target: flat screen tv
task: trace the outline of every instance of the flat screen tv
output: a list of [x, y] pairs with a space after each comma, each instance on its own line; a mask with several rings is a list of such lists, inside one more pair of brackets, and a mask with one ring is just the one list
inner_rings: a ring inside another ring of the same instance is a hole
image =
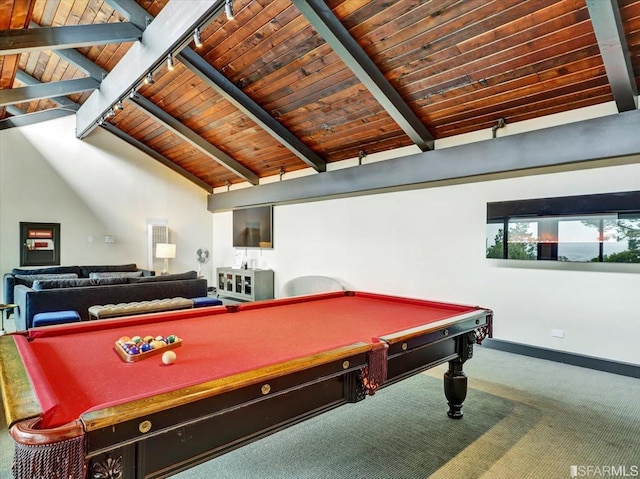
[[244, 248], [273, 248], [272, 206], [260, 206], [233, 210], [233, 247]]

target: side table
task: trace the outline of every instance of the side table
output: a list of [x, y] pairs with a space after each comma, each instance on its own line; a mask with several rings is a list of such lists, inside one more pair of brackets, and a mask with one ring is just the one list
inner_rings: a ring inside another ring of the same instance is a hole
[[13, 311], [14, 309], [18, 307], [18, 305], [16, 304], [8, 304], [0, 303], [0, 335], [2, 335], [6, 333], [4, 326], [5, 314], [8, 314], [9, 311]]

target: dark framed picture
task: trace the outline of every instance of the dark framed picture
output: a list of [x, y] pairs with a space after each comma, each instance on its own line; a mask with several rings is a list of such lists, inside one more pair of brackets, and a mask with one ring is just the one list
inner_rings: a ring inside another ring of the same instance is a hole
[[38, 223], [20, 222], [20, 266], [39, 266], [60, 265], [60, 223]]

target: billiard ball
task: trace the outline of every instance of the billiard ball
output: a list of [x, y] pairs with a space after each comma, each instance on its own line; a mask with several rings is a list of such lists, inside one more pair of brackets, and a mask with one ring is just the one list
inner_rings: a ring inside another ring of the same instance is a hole
[[174, 362], [176, 358], [176, 354], [174, 351], [170, 350], [169, 351], [165, 351], [162, 355], [162, 362], [166, 365], [172, 364]]

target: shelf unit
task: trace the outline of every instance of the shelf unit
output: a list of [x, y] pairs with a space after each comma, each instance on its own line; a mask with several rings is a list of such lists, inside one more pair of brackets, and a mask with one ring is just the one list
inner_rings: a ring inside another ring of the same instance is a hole
[[217, 289], [218, 295], [242, 301], [255, 301], [274, 298], [274, 274], [273, 270], [263, 269], [239, 269], [223, 267], [216, 269], [217, 277]]

